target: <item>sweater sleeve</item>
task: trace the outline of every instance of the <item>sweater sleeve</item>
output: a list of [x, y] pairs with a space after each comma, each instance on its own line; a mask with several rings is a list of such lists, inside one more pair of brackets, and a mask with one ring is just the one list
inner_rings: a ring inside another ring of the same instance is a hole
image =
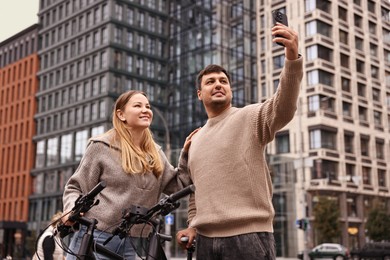
[[188, 154], [182, 151], [179, 159], [178, 167], [174, 168], [167, 159], [165, 154], [161, 150], [160, 154], [164, 162], [163, 182], [163, 192], [166, 194], [171, 194], [191, 184], [190, 177], [188, 172], [187, 163]]
[[275, 94], [261, 105], [259, 110], [257, 116], [253, 117], [256, 122], [254, 122], [256, 126], [258, 138], [261, 144], [265, 145], [273, 140], [275, 133], [289, 123], [292, 119], [297, 108], [297, 102], [299, 94], [300, 85], [303, 75], [303, 59], [301, 55], [297, 60], [290, 61], [286, 59], [285, 64], [280, 76], [279, 85]]
[[73, 207], [75, 202], [79, 196], [90, 191], [94, 187], [99, 183], [100, 177], [102, 170], [102, 166], [99, 159], [102, 149], [103, 148], [99, 146], [105, 146], [105, 144], [98, 142], [90, 142], [87, 147], [85, 153], [82, 158], [78, 167], [75, 172], [70, 178], [64, 188], [63, 201], [64, 206], [63, 211], [65, 213], [69, 212]]

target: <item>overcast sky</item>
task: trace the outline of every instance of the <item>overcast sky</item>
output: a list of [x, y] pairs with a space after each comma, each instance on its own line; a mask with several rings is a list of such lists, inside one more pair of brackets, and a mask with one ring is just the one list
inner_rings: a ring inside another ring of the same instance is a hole
[[0, 0], [0, 42], [1, 42], [10, 37], [25, 29], [33, 24], [38, 23], [38, 18], [39, 0]]

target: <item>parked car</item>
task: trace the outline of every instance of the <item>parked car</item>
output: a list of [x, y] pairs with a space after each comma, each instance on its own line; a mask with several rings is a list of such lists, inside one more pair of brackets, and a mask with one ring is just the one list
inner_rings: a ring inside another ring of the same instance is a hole
[[[344, 246], [339, 244], [333, 243], [325, 243], [318, 245], [308, 252], [308, 255], [311, 260], [315, 259], [324, 258], [331, 258], [335, 260], [344, 260], [349, 258], [350, 256], [349, 250]], [[299, 259], [303, 259], [303, 254], [301, 253], [297, 255]]]
[[374, 242], [372, 243], [368, 243], [364, 245], [361, 249], [353, 250], [351, 250], [351, 258], [354, 260], [373, 258], [386, 260], [390, 260], [390, 243], [388, 242]]

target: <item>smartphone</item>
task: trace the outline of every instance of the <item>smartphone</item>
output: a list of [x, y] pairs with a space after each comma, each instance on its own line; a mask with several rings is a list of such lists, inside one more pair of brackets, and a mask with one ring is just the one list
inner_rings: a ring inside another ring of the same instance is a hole
[[[288, 26], [288, 20], [287, 15], [279, 11], [272, 11], [273, 23], [274, 25], [278, 22], [285, 25], [286, 26]], [[278, 43], [276, 44], [280, 45], [284, 47], [285, 46], [281, 43]], [[277, 37], [282, 37], [284, 36], [276, 35], [274, 36]]]

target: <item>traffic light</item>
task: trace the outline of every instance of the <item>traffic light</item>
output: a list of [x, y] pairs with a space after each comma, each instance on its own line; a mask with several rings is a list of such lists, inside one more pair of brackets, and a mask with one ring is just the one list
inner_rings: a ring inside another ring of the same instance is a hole
[[308, 220], [305, 218], [301, 219], [296, 220], [296, 224], [297, 228], [301, 229], [305, 231], [307, 229], [308, 225]]

